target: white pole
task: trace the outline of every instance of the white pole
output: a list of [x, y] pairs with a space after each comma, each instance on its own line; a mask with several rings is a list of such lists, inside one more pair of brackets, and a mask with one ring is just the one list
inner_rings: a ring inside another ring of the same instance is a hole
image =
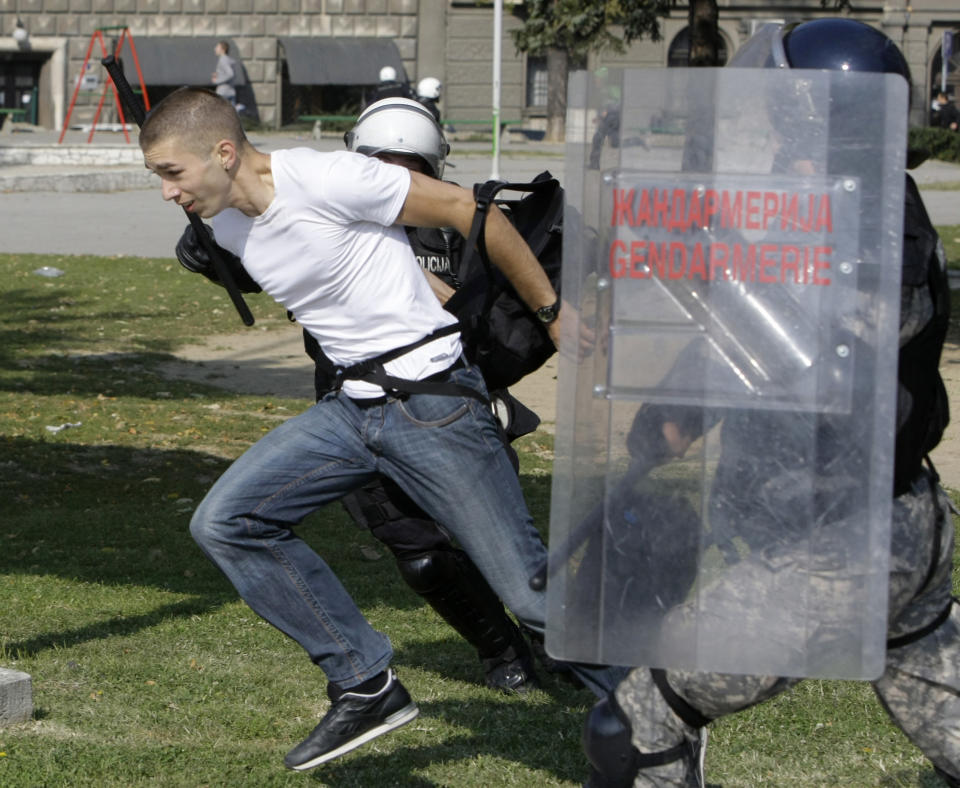
[[500, 105], [501, 83], [501, 60], [502, 10], [502, 0], [495, 0], [494, 7], [493, 54], [493, 85], [492, 102], [493, 142], [491, 179], [499, 179], [500, 139]]

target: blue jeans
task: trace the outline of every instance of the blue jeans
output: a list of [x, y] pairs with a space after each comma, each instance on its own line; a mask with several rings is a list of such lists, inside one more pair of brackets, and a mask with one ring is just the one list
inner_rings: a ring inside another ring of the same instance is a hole
[[[379, 473], [391, 478], [419, 505], [453, 534], [509, 609], [526, 625], [543, 632], [546, 594], [531, 590], [527, 581], [546, 559], [546, 549], [534, 526], [490, 408], [477, 398], [416, 393], [403, 400], [389, 399], [383, 404], [362, 407], [341, 393], [332, 394], [267, 434], [231, 465], [206, 496], [191, 519], [191, 534], [210, 559], [223, 571], [253, 611], [299, 643], [333, 683], [347, 689], [386, 669], [393, 654], [388, 638], [371, 627], [327, 563], [291, 530], [308, 514], [350, 492]], [[613, 688], [621, 674], [585, 666], [576, 672], [599, 695]], [[448, 379], [486, 394], [481, 374], [473, 367], [453, 370]]]

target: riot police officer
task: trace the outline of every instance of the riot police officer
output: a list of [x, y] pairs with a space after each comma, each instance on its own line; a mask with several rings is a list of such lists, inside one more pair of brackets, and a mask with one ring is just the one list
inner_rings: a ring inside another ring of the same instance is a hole
[[393, 66], [383, 66], [379, 72], [379, 80], [373, 92], [372, 98], [368, 101], [367, 106], [385, 98], [414, 98], [414, 93], [408, 82], [400, 81], [396, 70]]
[[434, 77], [426, 77], [417, 82], [416, 93], [416, 100], [425, 106], [430, 111], [437, 123], [441, 122], [441, 115], [438, 103], [440, 101], [442, 89], [442, 84], [440, 80]]
[[[955, 721], [960, 718], [960, 611], [950, 593], [954, 534], [949, 502], [926, 455], [939, 442], [948, 419], [948, 405], [938, 366], [948, 320], [949, 303], [943, 250], [912, 178], [906, 176], [899, 360], [886, 670], [872, 685], [896, 725], [921, 749], [947, 784], [960, 787], [960, 734]], [[799, 679], [778, 677], [635, 668], [613, 693], [593, 707], [584, 732], [584, 746], [592, 765], [590, 786], [702, 786], [706, 725], [713, 719], [745, 709], [792, 687]], [[864, 24], [847, 19], [823, 19], [792, 25], [765, 26], [728, 66], [847, 70], [898, 74], [910, 81], [908, 65], [896, 45], [881, 33]], [[707, 424], [695, 425], [654, 409], [642, 410], [631, 434], [633, 453], [643, 444], [655, 444], [660, 455], [682, 455]], [[723, 444], [720, 462], [736, 463], [741, 483], [754, 468], [750, 455], [767, 456], [764, 446], [755, 442], [742, 450]], [[739, 418], [735, 412], [717, 415], [717, 420]]]

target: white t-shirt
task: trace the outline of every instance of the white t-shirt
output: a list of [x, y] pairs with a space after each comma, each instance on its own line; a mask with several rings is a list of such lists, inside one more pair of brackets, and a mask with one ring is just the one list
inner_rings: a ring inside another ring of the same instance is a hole
[[[409, 191], [410, 175], [406, 169], [352, 152], [320, 153], [306, 147], [272, 152], [271, 165], [275, 194], [265, 213], [251, 218], [230, 207], [212, 219], [217, 243], [239, 256], [251, 277], [317, 339], [327, 356], [334, 362], [346, 366], [414, 342], [437, 329], [456, 322], [456, 318], [444, 310], [427, 283], [401, 226], [394, 224]], [[446, 369], [462, 353], [458, 333], [437, 339], [384, 365], [388, 374], [415, 381]], [[382, 388], [360, 381], [345, 381], [343, 389], [350, 396], [360, 398], [382, 396]]]

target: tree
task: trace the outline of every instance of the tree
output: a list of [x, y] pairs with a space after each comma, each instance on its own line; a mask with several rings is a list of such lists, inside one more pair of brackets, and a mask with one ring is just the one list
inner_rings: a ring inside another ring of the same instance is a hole
[[[547, 139], [558, 141], [563, 139], [566, 104], [567, 76], [570, 62], [585, 62], [588, 53], [608, 50], [622, 53], [633, 40], [648, 36], [655, 42], [661, 39], [659, 20], [677, 6], [680, 0], [526, 0], [522, 4], [514, 6], [513, 13], [523, 21], [523, 26], [512, 33], [515, 45], [519, 51], [540, 57], [546, 56], [548, 78]], [[720, 43], [717, 0], [688, 0], [688, 19], [690, 47], [688, 62], [691, 67], [719, 66], [718, 49]], [[820, 7], [837, 11], [852, 11], [851, 0], [820, 0]], [[617, 35], [613, 29], [622, 29], [622, 35]]]
[[718, 49], [719, 41], [718, 11], [717, 0], [690, 0], [688, 18], [690, 48], [688, 59], [689, 67], [710, 67], [719, 65]]
[[522, 6], [515, 6], [514, 13], [523, 20], [523, 26], [512, 33], [517, 50], [539, 57], [546, 56], [548, 80], [547, 139], [555, 141], [563, 140], [566, 105], [566, 91], [569, 62], [585, 61], [588, 53], [609, 50], [622, 53], [632, 41], [646, 35], [655, 41], [660, 39], [659, 17], [667, 14], [676, 0], [525, 0]]

